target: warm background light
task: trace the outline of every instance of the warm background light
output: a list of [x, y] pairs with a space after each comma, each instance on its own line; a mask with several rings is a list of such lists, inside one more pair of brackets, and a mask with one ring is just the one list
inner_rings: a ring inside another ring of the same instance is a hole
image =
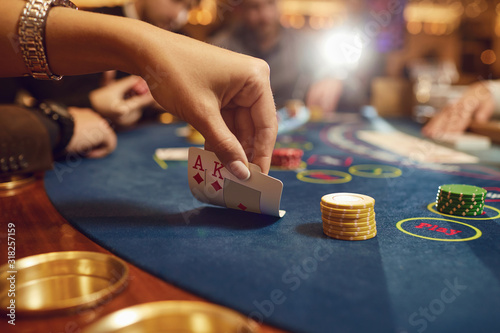
[[456, 30], [460, 23], [464, 10], [463, 4], [459, 1], [455, 1], [451, 3], [435, 3], [428, 1], [411, 1], [406, 7], [404, 13], [405, 20], [407, 21], [407, 29], [410, 34], [418, 34], [422, 32], [429, 35], [440, 35], [449, 34]]
[[108, 7], [121, 5], [129, 1], [125, 0], [74, 0], [73, 2], [79, 7]]
[[194, 25], [200, 25], [205, 26], [214, 23], [216, 19], [217, 15], [217, 2], [214, 0], [201, 0], [199, 6], [191, 10], [188, 15], [188, 20], [189, 24]]
[[494, 51], [489, 49], [484, 51], [483, 51], [481, 55], [481, 61], [485, 64], [489, 65], [493, 64], [496, 60], [496, 55]]
[[[400, 69], [408, 59], [413, 59], [432, 54], [441, 59], [446, 59], [462, 66], [469, 67], [466, 71], [477, 76], [478, 66], [486, 66], [494, 73], [500, 75], [500, 62], [496, 61], [496, 53], [500, 53], [500, 0], [493, 1], [483, 0], [407, 0], [404, 12], [406, 34], [404, 48], [395, 59]], [[348, 0], [277, 0], [281, 14], [280, 21], [283, 27], [294, 29], [308, 29], [323, 34], [341, 28], [352, 19], [352, 11], [367, 9], [371, 0], [352, 1]], [[188, 17], [187, 33], [196, 38], [204, 40], [214, 31], [225, 25], [234, 24], [236, 19], [234, 15], [236, 11], [235, 5], [240, 4], [242, 0], [201, 0], [200, 5], [190, 11]], [[74, 0], [79, 7], [117, 6], [131, 0]], [[336, 54], [329, 45], [329, 54]], [[337, 59], [330, 57], [332, 61]]]
[[280, 21], [283, 27], [299, 29], [309, 27], [315, 30], [319, 30], [330, 29], [346, 20], [347, 16], [347, 8], [346, 1], [334, 0], [279, 0], [279, 7], [282, 14]]

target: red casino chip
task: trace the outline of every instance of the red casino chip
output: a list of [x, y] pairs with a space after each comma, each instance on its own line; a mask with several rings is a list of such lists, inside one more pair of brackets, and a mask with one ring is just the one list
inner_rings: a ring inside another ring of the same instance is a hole
[[272, 166], [288, 169], [294, 169], [299, 168], [301, 163], [301, 159], [304, 153], [301, 149], [291, 148], [277, 148], [273, 152], [271, 163]]

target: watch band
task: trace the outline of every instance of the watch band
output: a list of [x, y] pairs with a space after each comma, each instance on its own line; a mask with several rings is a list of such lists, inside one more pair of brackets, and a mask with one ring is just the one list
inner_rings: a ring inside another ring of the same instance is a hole
[[19, 39], [19, 43], [23, 59], [30, 75], [36, 79], [49, 80], [59, 80], [63, 77], [56, 75], [51, 72], [48, 63], [45, 48], [45, 30], [47, 17], [51, 7], [56, 6], [61, 6], [78, 9], [70, 0], [28, 0], [20, 18], [18, 31]]
[[53, 151], [53, 153], [56, 158], [60, 156], [64, 152], [66, 147], [72, 139], [74, 132], [74, 120], [70, 113], [67, 110], [65, 106], [59, 103], [47, 100], [42, 102], [38, 105], [38, 108], [43, 115], [52, 120], [56, 122], [60, 126], [60, 131], [59, 140]]

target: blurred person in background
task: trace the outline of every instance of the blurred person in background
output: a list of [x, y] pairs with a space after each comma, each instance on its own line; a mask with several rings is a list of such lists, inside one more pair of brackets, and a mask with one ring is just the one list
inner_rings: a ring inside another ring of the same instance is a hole
[[423, 134], [431, 138], [436, 138], [448, 134], [460, 134], [466, 131], [472, 122], [487, 123], [493, 116], [500, 117], [500, 80], [490, 80], [477, 82], [469, 86], [459, 99], [449, 104], [439, 111], [422, 129]]
[[271, 71], [271, 85], [276, 104], [278, 108], [285, 106], [289, 100], [302, 100], [309, 107], [319, 107], [326, 113], [334, 112], [341, 94], [343, 85], [341, 79], [337, 78], [335, 73], [327, 70], [318, 55], [317, 47], [300, 31], [282, 27], [280, 23], [280, 11], [278, 7], [278, 0], [243, 0], [235, 12], [241, 23], [235, 27], [221, 31], [209, 41], [214, 44], [241, 53], [265, 60], [269, 64]]

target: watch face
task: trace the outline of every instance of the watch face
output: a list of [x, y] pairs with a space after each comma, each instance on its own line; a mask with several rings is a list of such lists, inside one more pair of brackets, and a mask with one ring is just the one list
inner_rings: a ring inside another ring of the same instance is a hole
[[46, 101], [42, 103], [41, 102], [40, 106], [43, 110], [44, 108], [43, 104], [44, 105], [54, 113], [55, 113], [61, 117], [58, 118], [64, 121], [64, 120], [69, 119], [73, 122], [73, 118], [64, 105], [60, 103], [51, 101]]
[[53, 153], [56, 157], [62, 154], [73, 136], [74, 132], [74, 119], [63, 104], [51, 101], [45, 101], [39, 104], [39, 108], [46, 116], [50, 118], [58, 124], [60, 129], [60, 137], [59, 141], [54, 149]]
[[63, 115], [69, 114], [66, 108], [60, 104], [58, 103], [52, 103], [51, 107], [52, 107], [53, 110], [60, 114], [65, 114]]

